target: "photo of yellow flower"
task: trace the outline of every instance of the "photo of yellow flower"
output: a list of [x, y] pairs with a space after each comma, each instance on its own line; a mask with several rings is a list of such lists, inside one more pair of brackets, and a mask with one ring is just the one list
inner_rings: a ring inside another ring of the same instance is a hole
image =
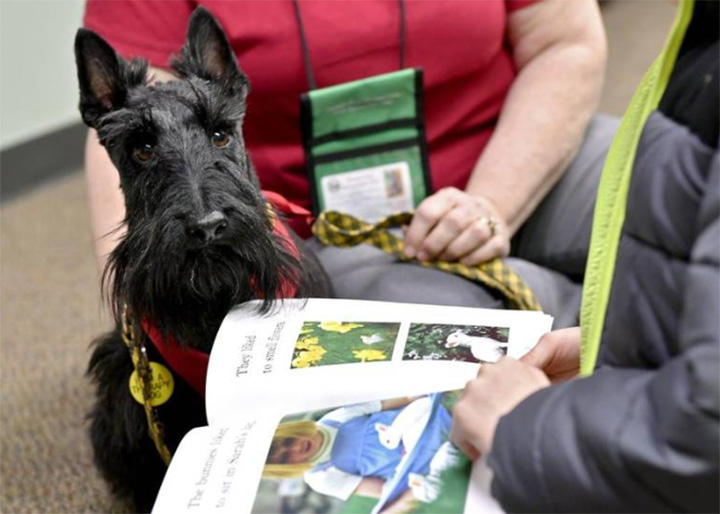
[[357, 322], [336, 321], [331, 320], [322, 322], [313, 321], [305, 322], [300, 331], [291, 363], [292, 369], [329, 365], [383, 361], [387, 361], [391, 359], [400, 327], [400, 323]]
[[363, 326], [362, 324], [354, 323], [346, 323], [331, 321], [321, 322], [318, 327], [325, 331], [330, 332], [345, 333], [355, 328], [359, 328]]
[[379, 360], [388, 360], [384, 352], [380, 350], [374, 350], [364, 349], [362, 350], [358, 350], [352, 351], [355, 357], [362, 362], [368, 361]]

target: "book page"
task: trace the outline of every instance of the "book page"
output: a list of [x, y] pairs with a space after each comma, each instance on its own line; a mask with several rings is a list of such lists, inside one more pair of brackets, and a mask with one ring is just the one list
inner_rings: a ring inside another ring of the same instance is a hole
[[265, 418], [247, 418], [230, 427], [203, 427], [194, 429], [185, 435], [173, 457], [153, 508], [153, 513], [164, 513], [168, 514], [187, 513], [227, 512], [238, 513], [250, 512], [262, 471], [262, 466], [272, 439], [273, 431], [279, 419]]
[[460, 389], [475, 376], [482, 362], [493, 362], [503, 355], [520, 358], [551, 328], [552, 318], [539, 312], [494, 310], [364, 301], [312, 299], [308, 300], [287, 300], [278, 304], [270, 315], [258, 317], [255, 304], [246, 304], [230, 311], [220, 328], [210, 357], [206, 399], [209, 424], [231, 425], [237, 416], [259, 416], [307, 411], [386, 398]]
[[503, 512], [489, 494], [489, 470], [481, 460], [473, 465], [448, 441], [453, 409], [460, 392], [456, 391], [366, 402], [288, 415], [280, 419], [245, 420], [231, 427], [206, 427], [194, 430], [185, 437], [174, 457], [153, 510], [155, 514], [186, 512], [266, 513], [271, 512], [299, 513], [310, 512], [370, 514], [386, 512], [424, 513]]

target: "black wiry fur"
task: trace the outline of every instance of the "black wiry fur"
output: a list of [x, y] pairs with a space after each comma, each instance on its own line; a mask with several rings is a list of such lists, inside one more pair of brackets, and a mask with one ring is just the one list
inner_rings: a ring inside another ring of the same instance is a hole
[[[266, 312], [285, 280], [297, 284], [299, 297], [330, 295], [328, 280], [316, 261], [294, 237], [300, 251], [299, 260], [287, 250], [280, 238], [273, 230], [258, 181], [244, 147], [241, 128], [249, 86], [217, 21], [201, 7], [191, 17], [186, 44], [174, 65], [182, 80], [150, 86], [146, 83], [147, 64], [142, 60], [122, 61], [105, 41], [91, 31], [80, 29], [75, 42], [83, 120], [96, 131], [119, 172], [126, 205], [125, 233], [109, 259], [103, 282], [117, 321], [126, 303], [136, 319], [149, 319], [164, 334], [171, 335], [180, 343], [208, 352], [223, 317], [232, 306], [260, 296], [265, 299], [261, 310]], [[97, 387], [97, 401], [91, 413], [91, 434], [96, 463], [117, 494], [132, 500], [137, 510], [149, 511], [166, 470], [149, 437], [143, 407], [132, 399], [127, 385], [133, 364], [117, 330], [96, 341], [88, 372]], [[188, 429], [206, 424], [203, 399], [176, 374], [173, 397], [158, 409], [166, 431], [166, 441], [172, 452]], [[196, 222], [212, 212], [222, 216], [226, 224], [213, 240], [198, 240], [192, 233]], [[214, 146], [211, 139], [215, 133], [230, 135], [229, 143], [223, 147]], [[145, 341], [151, 360], [165, 363], [149, 341]], [[136, 151], [150, 147], [151, 157], [142, 161]]]

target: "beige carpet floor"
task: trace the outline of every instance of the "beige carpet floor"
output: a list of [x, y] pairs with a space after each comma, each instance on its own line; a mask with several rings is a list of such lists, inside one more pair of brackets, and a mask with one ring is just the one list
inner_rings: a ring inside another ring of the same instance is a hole
[[[91, 398], [91, 391], [84, 375], [90, 341], [107, 327], [109, 322], [102, 312], [98, 289], [98, 277], [93, 260], [83, 176], [80, 171], [2, 206], [0, 213], [0, 512], [123, 512], [128, 510], [112, 499], [93, 468], [86, 433], [85, 415]], [[622, 112], [641, 76], [660, 48], [674, 11], [670, 1], [628, 0], [610, 2], [603, 7], [609, 34], [610, 60], [602, 111], [613, 114]]]

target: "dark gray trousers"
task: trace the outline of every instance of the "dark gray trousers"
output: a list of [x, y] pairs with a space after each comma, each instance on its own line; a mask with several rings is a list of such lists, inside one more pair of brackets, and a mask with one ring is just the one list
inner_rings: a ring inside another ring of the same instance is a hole
[[[512, 240], [511, 256], [504, 259], [532, 288], [546, 313], [555, 317], [554, 328], [577, 325], [581, 295], [581, 286], [589, 244], [597, 188], [605, 158], [620, 120], [598, 114], [591, 122], [580, 150], [566, 173]], [[325, 247], [314, 239], [307, 241], [331, 277], [337, 298], [346, 298], [488, 308], [503, 308], [503, 302], [496, 294], [473, 282], [442, 271], [424, 268], [416, 264], [403, 263], [371, 246], [363, 245], [353, 248]]]

